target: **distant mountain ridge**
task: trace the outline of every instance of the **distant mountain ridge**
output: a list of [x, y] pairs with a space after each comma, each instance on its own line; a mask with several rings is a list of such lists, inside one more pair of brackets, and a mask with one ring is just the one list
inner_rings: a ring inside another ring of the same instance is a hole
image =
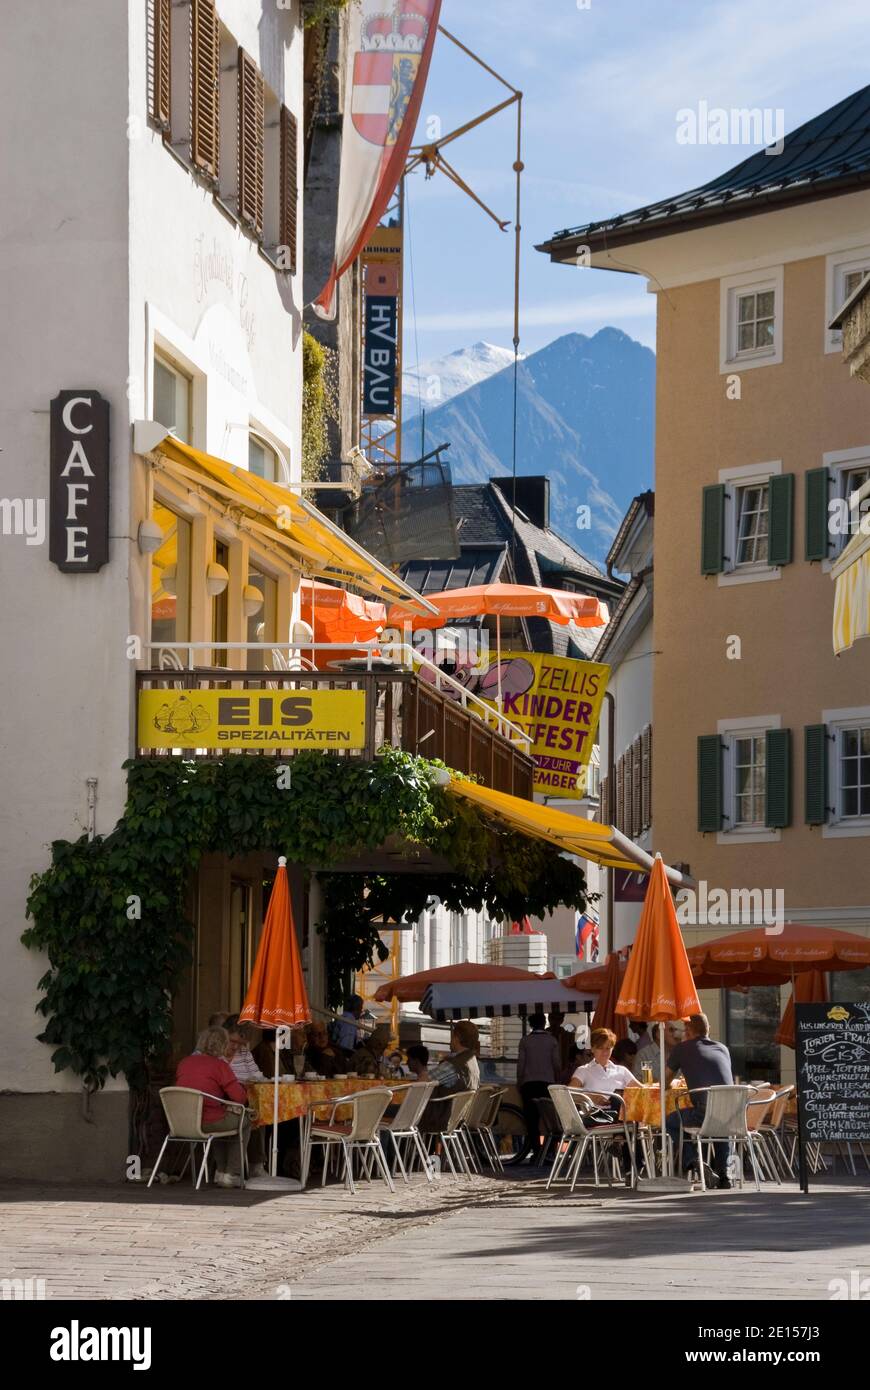
[[406, 368], [403, 372], [403, 416], [406, 421], [418, 416], [422, 405], [427, 414], [466, 390], [511, 365], [513, 361], [513, 350], [480, 340], [469, 347], [461, 348], [439, 358], [430, 360], [414, 368]]
[[[653, 486], [655, 354], [620, 330], [607, 326], [590, 337], [576, 332], [565, 335], [521, 361], [518, 371], [517, 428], [517, 470], [520, 475], [546, 474], [551, 480], [551, 526], [600, 565], [632, 497]], [[450, 462], [455, 483], [483, 481], [512, 471], [513, 369], [512, 364], [485, 377], [434, 409], [426, 410], [426, 448], [449, 440], [451, 447], [444, 457]], [[589, 529], [577, 524], [586, 520], [581, 508], [590, 508]]]

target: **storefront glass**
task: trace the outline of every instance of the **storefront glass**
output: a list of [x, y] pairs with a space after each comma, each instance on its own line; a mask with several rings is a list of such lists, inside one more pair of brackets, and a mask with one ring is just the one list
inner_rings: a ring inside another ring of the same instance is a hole
[[743, 1081], [765, 1080], [778, 1083], [781, 1079], [780, 1049], [774, 1038], [780, 1022], [780, 988], [775, 986], [754, 986], [743, 992], [736, 990], [725, 990], [725, 1040], [731, 1053], [733, 1073]]
[[153, 507], [153, 519], [162, 528], [164, 540], [152, 558], [151, 603], [151, 642], [170, 645], [189, 639], [191, 523], [156, 500]]
[[[248, 583], [259, 590], [263, 596], [263, 603], [258, 612], [248, 617], [246, 642], [272, 642], [276, 640], [277, 582], [273, 578], [251, 568], [248, 578]], [[270, 652], [254, 651], [247, 651], [247, 669], [252, 670], [260, 670], [272, 666]]]

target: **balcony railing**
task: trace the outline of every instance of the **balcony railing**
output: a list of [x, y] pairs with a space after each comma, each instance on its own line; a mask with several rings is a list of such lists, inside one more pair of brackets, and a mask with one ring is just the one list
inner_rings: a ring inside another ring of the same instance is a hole
[[[335, 749], [334, 755], [371, 760], [384, 745], [443, 761], [455, 770], [478, 777], [485, 786], [531, 799], [534, 766], [525, 732], [408, 646], [401, 649], [401, 664], [382, 663], [370, 647], [307, 643], [281, 647], [272, 643], [151, 643], [147, 649], [152, 665], [136, 672], [137, 701], [141, 690], [357, 690], [365, 692], [365, 722], [364, 747], [351, 750]], [[228, 666], [196, 663], [198, 656], [211, 662], [216, 653], [259, 653], [268, 664], [264, 669], [239, 669]], [[234, 756], [241, 750], [184, 749], [186, 757]], [[312, 657], [316, 652], [319, 666], [329, 662], [331, 653], [346, 656], [352, 650], [355, 657], [336, 663], [336, 669], [313, 669]], [[260, 756], [293, 756], [287, 748], [258, 751]], [[139, 754], [153, 755], [155, 750], [143, 745]], [[176, 750], [160, 750], [170, 757]]]

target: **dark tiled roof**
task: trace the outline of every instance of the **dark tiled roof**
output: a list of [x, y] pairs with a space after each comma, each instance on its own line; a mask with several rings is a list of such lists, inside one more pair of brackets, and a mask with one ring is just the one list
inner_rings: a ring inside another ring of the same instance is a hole
[[611, 241], [641, 239], [683, 230], [700, 221], [726, 219], [761, 212], [776, 204], [826, 196], [870, 183], [870, 85], [848, 97], [786, 136], [781, 154], [768, 155], [762, 149], [703, 186], [615, 217], [560, 232], [537, 249], [550, 252], [556, 260], [582, 242], [595, 249]]
[[498, 579], [507, 555], [507, 546], [494, 546], [485, 548], [463, 547], [459, 558], [454, 560], [434, 561], [411, 561], [402, 570], [402, 578], [413, 588], [422, 594], [491, 583]]

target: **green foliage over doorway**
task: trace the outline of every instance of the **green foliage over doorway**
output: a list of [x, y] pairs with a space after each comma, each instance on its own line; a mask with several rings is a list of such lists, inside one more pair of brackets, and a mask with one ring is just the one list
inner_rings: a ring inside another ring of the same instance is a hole
[[[53, 842], [50, 868], [32, 878], [24, 945], [47, 954], [49, 967], [38, 983], [42, 996], [37, 1008], [47, 1021], [39, 1039], [52, 1047], [55, 1071], [71, 1070], [91, 1092], [102, 1087], [109, 1076], [125, 1075], [134, 1091], [147, 1086], [149, 1064], [168, 1050], [173, 997], [190, 956], [194, 930], [185, 906], [190, 877], [205, 852], [239, 855], [270, 850], [323, 875], [326, 909], [318, 929], [324, 932], [332, 999], [336, 999], [347, 971], [372, 961], [378, 949], [375, 915], [396, 921], [416, 915], [434, 893], [453, 909], [484, 906], [496, 918], [542, 913], [562, 902], [581, 909], [587, 900], [584, 874], [549, 845], [499, 830], [471, 805], [451, 797], [433, 782], [433, 762], [388, 748], [372, 763], [305, 751], [289, 760], [290, 786], [277, 760], [244, 756], [194, 761], [171, 757], [128, 761], [128, 798], [124, 814], [109, 836]], [[446, 874], [330, 875], [330, 866], [383, 845], [388, 840], [425, 846], [450, 867]]]

